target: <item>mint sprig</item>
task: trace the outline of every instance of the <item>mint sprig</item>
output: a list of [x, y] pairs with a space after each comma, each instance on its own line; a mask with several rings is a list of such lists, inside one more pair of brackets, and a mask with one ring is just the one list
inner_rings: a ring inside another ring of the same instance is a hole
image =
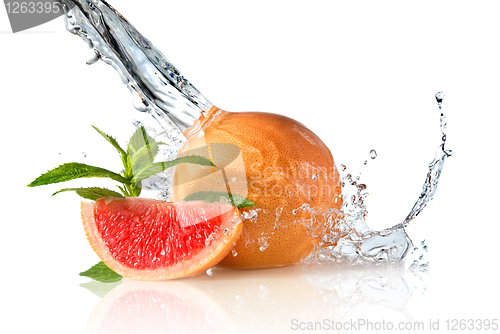
[[[209, 159], [195, 155], [178, 158], [171, 161], [159, 162], [154, 162], [159, 150], [160, 145], [168, 145], [161, 142], [157, 142], [147, 134], [146, 129], [141, 126], [134, 133], [130, 139], [126, 151], [121, 147], [116, 139], [93, 126], [95, 130], [111, 144], [118, 152], [124, 168], [119, 174], [100, 167], [92, 166], [81, 163], [72, 162], [61, 165], [41, 175], [27, 186], [32, 187], [70, 181], [75, 179], [95, 177], [102, 178], [109, 178], [121, 184], [116, 186], [120, 192], [98, 187], [76, 188], [65, 188], [55, 192], [52, 196], [63, 192], [74, 191], [80, 196], [86, 199], [95, 200], [106, 197], [138, 197], [142, 190], [140, 185], [141, 181], [149, 177], [181, 163], [189, 163], [207, 166], [215, 166]], [[193, 193], [184, 199], [187, 201], [192, 200], [203, 200], [211, 202], [220, 201], [223, 197], [229, 203], [236, 207], [241, 208], [257, 205], [248, 199], [238, 195], [209, 191]], [[80, 276], [84, 276], [103, 283], [111, 283], [120, 281], [123, 277], [110, 269], [104, 262], [99, 262], [88, 270], [80, 273]]]
[[138, 127], [130, 139], [126, 151], [119, 145], [116, 139], [105, 133], [98, 128], [94, 126], [92, 127], [111, 144], [119, 153], [123, 166], [121, 173], [116, 173], [100, 167], [92, 166], [81, 163], [72, 162], [61, 165], [43, 174], [33, 181], [27, 186], [32, 187], [68, 181], [81, 178], [97, 177], [102, 178], [108, 178], [121, 183], [117, 186], [121, 193], [109, 189], [96, 187], [84, 188], [66, 188], [56, 192], [53, 195], [63, 192], [74, 191], [83, 198], [94, 200], [104, 197], [138, 197], [142, 190], [140, 184], [141, 181], [155, 174], [159, 173], [180, 163], [190, 163], [208, 166], [214, 166], [209, 159], [199, 156], [188, 156], [165, 162], [154, 162], [159, 150], [160, 145], [168, 145], [161, 142], [156, 142], [152, 137], [147, 134], [146, 129], [142, 126]]

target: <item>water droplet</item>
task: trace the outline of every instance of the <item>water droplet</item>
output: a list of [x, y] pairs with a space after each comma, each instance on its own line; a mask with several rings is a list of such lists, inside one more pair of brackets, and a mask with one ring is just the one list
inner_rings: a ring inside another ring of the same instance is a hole
[[143, 126], [143, 123], [139, 121], [134, 119], [132, 122], [132, 123], [136, 128], [139, 127]]
[[423, 250], [426, 252], [428, 252], [428, 247], [427, 246], [423, 246]]
[[421, 262], [424, 258], [423, 254], [419, 256], [419, 260], [421, 260]]
[[342, 171], [345, 171], [346, 170], [346, 166], [343, 164], [341, 164], [340, 167]]
[[314, 175], [313, 173], [312, 179], [315, 180], [318, 178], [318, 174], [316, 172]]
[[233, 182], [234, 182], [238, 179], [236, 177], [232, 177], [231, 180]]
[[444, 91], [439, 91], [441, 92], [436, 93], [435, 97], [438, 104], [439, 109], [441, 109], [442, 106], [442, 102], [445, 96], [446, 95], [442, 92]]
[[205, 245], [208, 247], [217, 237], [216, 233], [214, 232], [212, 233], [207, 237], [205, 241]]
[[373, 148], [370, 152], [370, 157], [371, 159], [375, 159], [377, 157], [377, 153]]
[[236, 250], [234, 246], [232, 249], [232, 256], [234, 257], [238, 255], [237, 251]]
[[425, 245], [425, 241], [427, 240], [423, 239], [425, 240], [421, 241], [420, 245], [423, 245], [421, 246]]
[[223, 196], [222, 195], [219, 199], [220, 202], [227, 203], [229, 204], [230, 202], [229, 198], [227, 198]]
[[83, 157], [85, 158], [87, 156], [85, 152], [82, 152]]
[[442, 92], [444, 91], [439, 91], [441, 92], [436, 93], [435, 97], [438, 103], [442, 103], [443, 100], [445, 96], [446, 95]]
[[245, 219], [254, 220], [257, 216], [257, 210], [251, 210], [247, 212], [245, 210], [242, 215], [243, 219]]
[[258, 239], [259, 246], [260, 244], [259, 250], [262, 251], [266, 250], [269, 245], [268, 245], [267, 241], [268, 237], [262, 237]]
[[366, 165], [367, 165], [367, 160], [365, 160], [363, 164]]

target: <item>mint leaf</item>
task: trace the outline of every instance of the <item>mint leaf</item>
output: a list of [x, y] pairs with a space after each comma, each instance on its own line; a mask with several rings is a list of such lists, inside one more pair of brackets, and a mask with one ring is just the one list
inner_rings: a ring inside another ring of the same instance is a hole
[[[158, 152], [159, 145], [164, 143], [158, 143], [151, 137], [147, 133], [146, 129], [142, 126], [139, 126], [129, 140], [127, 151], [128, 155], [126, 161], [124, 162], [125, 172], [125, 178], [132, 178], [133, 174], [152, 164]], [[133, 196], [137, 196], [141, 193], [139, 189], [129, 189], [129, 190]]]
[[149, 147], [150, 145], [155, 143], [154, 139], [148, 135], [146, 129], [142, 126], [140, 126], [134, 133], [130, 139], [127, 149], [129, 155], [132, 156], [140, 149], [145, 146]]
[[123, 186], [117, 186], [122, 192], [126, 197], [130, 197], [130, 193], [129, 192], [125, 186], [121, 187]]
[[93, 128], [100, 134], [110, 143], [114, 146], [119, 153], [125, 170], [129, 169], [128, 168], [128, 155], [120, 146], [116, 140], [116, 139], [106, 134], [98, 128], [92, 125]]
[[97, 281], [104, 283], [111, 283], [120, 281], [123, 277], [112, 270], [108, 267], [101, 261], [86, 271], [79, 273], [80, 276], [88, 277]]
[[88, 188], [67, 188], [58, 191], [51, 195], [53, 196], [58, 193], [70, 191], [75, 191], [80, 197], [94, 201], [100, 198], [107, 197], [125, 197], [119, 193], [105, 188], [93, 187]]
[[188, 195], [183, 201], [188, 201], [201, 200], [210, 202], [215, 203], [213, 202], [218, 202], [223, 198], [230, 204], [238, 208], [252, 207], [256, 205], [254, 202], [242, 196], [234, 194], [230, 194], [226, 192], [205, 191], [201, 191]]
[[165, 143], [159, 142], [155, 142], [148, 146], [144, 146], [137, 150], [131, 159], [130, 163], [133, 171], [137, 171], [153, 163], [154, 160], [158, 152], [159, 145], [166, 145]]
[[92, 125], [92, 127], [104, 137], [108, 142], [112, 144], [123, 157], [125, 157], [127, 153], [122, 149], [116, 140], [112, 137], [106, 134], [98, 128], [97, 127]]
[[80, 163], [71, 162], [61, 165], [43, 174], [28, 185], [28, 187], [32, 187], [62, 182], [80, 178], [97, 177], [103, 177], [110, 178], [121, 183], [128, 183], [129, 181], [120, 175], [105, 169]]
[[207, 166], [215, 166], [209, 159], [199, 156], [185, 156], [187, 157], [182, 157], [171, 161], [161, 162], [154, 163], [140, 170], [134, 174], [133, 181], [137, 183], [153, 175], [163, 171], [176, 165], [182, 163], [190, 163], [202, 165]]

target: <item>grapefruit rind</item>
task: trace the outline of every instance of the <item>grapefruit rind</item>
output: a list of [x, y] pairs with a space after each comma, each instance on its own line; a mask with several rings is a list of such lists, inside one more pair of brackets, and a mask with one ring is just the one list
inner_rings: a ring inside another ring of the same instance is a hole
[[96, 224], [95, 217], [95, 202], [87, 202], [81, 201], [81, 216], [86, 236], [92, 248], [104, 263], [112, 270], [124, 277], [139, 280], [162, 280], [173, 279], [197, 275], [202, 273], [219, 263], [231, 250], [241, 234], [243, 224], [240, 222], [233, 226], [231, 224], [239, 215], [238, 209], [233, 207], [233, 211], [227, 220], [222, 223], [228, 227], [225, 233], [221, 233], [206, 247], [190, 258], [167, 267], [161, 267], [154, 269], [137, 269], [126, 266], [114, 258], [102, 238]]

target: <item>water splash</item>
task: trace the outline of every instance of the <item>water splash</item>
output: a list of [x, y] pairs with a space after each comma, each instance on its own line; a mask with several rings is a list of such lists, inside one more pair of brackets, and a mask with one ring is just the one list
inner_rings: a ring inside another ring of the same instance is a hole
[[[409, 223], [416, 218], [433, 198], [435, 194], [446, 158], [452, 155], [452, 151], [445, 148], [446, 138], [446, 119], [442, 111], [442, 105], [444, 97], [443, 92], [439, 92], [435, 95], [440, 113], [441, 141], [434, 158], [428, 167], [428, 172], [424, 182], [420, 196], [404, 220], [390, 228], [379, 231], [372, 231], [364, 221], [367, 214], [367, 208], [364, 201], [368, 195], [366, 185], [359, 182], [359, 176], [354, 179], [351, 174], [346, 172], [346, 166], [341, 164], [342, 182], [342, 193], [343, 203], [340, 214], [343, 218], [335, 218], [340, 213], [329, 211], [317, 212], [314, 208], [306, 210], [313, 216], [323, 215], [328, 220], [327, 228], [331, 228], [331, 232], [324, 236], [315, 252], [308, 257], [305, 262], [330, 260], [338, 262], [348, 262], [355, 264], [397, 263], [402, 261], [413, 247], [412, 242], [405, 230]], [[421, 255], [422, 259], [416, 260], [412, 263], [412, 270], [428, 271], [428, 263], [421, 262], [425, 256]], [[375, 150], [370, 150], [370, 158], [375, 159], [377, 155]], [[428, 248], [422, 243], [422, 247]]]
[[442, 104], [444, 97], [443, 91], [436, 94], [436, 99], [438, 103], [439, 110], [441, 111], [440, 120], [440, 128], [442, 136], [441, 139], [442, 141], [436, 153], [434, 160], [429, 165], [429, 170], [420, 196], [410, 212], [402, 224], [403, 227], [407, 226], [410, 221], [420, 214], [420, 213], [432, 199], [435, 193], [443, 167], [445, 159], [454, 153], [450, 150], [445, 149], [446, 135], [446, 126], [447, 124], [446, 119], [442, 111]]

